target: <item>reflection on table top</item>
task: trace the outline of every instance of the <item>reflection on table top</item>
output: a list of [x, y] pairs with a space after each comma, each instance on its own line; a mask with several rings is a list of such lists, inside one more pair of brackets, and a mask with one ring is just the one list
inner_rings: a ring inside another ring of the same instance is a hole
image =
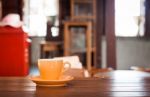
[[[26, 77], [0, 77], [0, 97], [124, 97], [122, 96], [129, 97], [141, 97], [150, 96], [150, 73], [143, 72], [137, 71], [130, 71], [116, 70], [118, 71], [113, 71], [108, 73], [96, 74], [97, 78], [85, 78], [75, 79], [69, 82], [68, 82], [67, 86], [61, 87], [40, 87], [38, 86]], [[102, 75], [102, 74], [106, 76], [107, 74], [107, 77], [101, 78], [103, 77], [97, 77]]]

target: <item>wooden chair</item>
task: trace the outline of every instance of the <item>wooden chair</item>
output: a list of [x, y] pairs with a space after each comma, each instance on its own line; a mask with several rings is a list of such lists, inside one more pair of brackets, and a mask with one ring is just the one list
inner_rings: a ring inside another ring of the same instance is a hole
[[141, 67], [137, 66], [131, 66], [130, 69], [133, 70], [146, 72], [150, 72], [150, 68]]
[[[56, 52], [58, 53], [61, 50], [61, 45], [63, 44], [61, 42], [50, 42], [50, 41], [43, 41], [40, 43], [41, 56], [40, 56], [41, 58], [48, 58], [50, 56], [51, 53], [51, 57], [55, 57], [57, 55], [55, 54]], [[55, 53], [54, 52], [55, 52]]]
[[84, 53], [86, 54], [86, 63], [85, 61], [87, 69], [89, 70], [91, 69], [92, 59], [92, 33], [91, 34], [92, 30], [92, 23], [89, 21], [84, 22], [82, 21], [65, 21], [64, 24], [64, 56], [70, 56], [79, 54]]
[[69, 69], [66, 73], [65, 71], [65, 75], [70, 75], [76, 78], [88, 77], [88, 73], [87, 72], [83, 67], [81, 62], [80, 61], [78, 56], [66, 56], [62, 57], [54, 57], [54, 59], [61, 59], [65, 62], [66, 61], [70, 63], [71, 63], [71, 69]]

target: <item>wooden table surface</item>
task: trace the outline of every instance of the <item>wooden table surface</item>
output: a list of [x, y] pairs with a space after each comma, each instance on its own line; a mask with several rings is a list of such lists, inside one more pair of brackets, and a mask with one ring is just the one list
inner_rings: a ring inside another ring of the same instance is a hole
[[[0, 97], [146, 97], [150, 97], [150, 73], [148, 73], [137, 71], [130, 71], [116, 70], [118, 71], [113, 71], [109, 73], [105, 74], [103, 72], [103, 74], [108, 77], [101, 78], [103, 77], [97, 78], [85, 78], [75, 79], [71, 81], [66, 85], [68, 86], [60, 87], [40, 87], [38, 86], [26, 77], [0, 77]], [[103, 75], [101, 74], [97, 74], [97, 77]]]

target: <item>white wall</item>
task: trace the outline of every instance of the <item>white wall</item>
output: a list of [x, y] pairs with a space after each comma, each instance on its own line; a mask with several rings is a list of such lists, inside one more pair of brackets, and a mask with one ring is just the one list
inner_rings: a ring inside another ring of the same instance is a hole
[[148, 40], [140, 38], [117, 38], [116, 45], [117, 43], [117, 64], [118, 64], [117, 68], [120, 69], [128, 69], [131, 68], [129, 67], [133, 65], [136, 66], [143, 66], [147, 67], [149, 66], [150, 68], [150, 40]]

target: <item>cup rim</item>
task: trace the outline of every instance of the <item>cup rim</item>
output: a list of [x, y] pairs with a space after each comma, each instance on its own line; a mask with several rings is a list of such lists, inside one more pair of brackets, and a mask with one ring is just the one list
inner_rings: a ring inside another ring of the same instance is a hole
[[61, 59], [38, 59], [38, 63], [40, 61], [62, 61], [63, 63], [63, 60]]

